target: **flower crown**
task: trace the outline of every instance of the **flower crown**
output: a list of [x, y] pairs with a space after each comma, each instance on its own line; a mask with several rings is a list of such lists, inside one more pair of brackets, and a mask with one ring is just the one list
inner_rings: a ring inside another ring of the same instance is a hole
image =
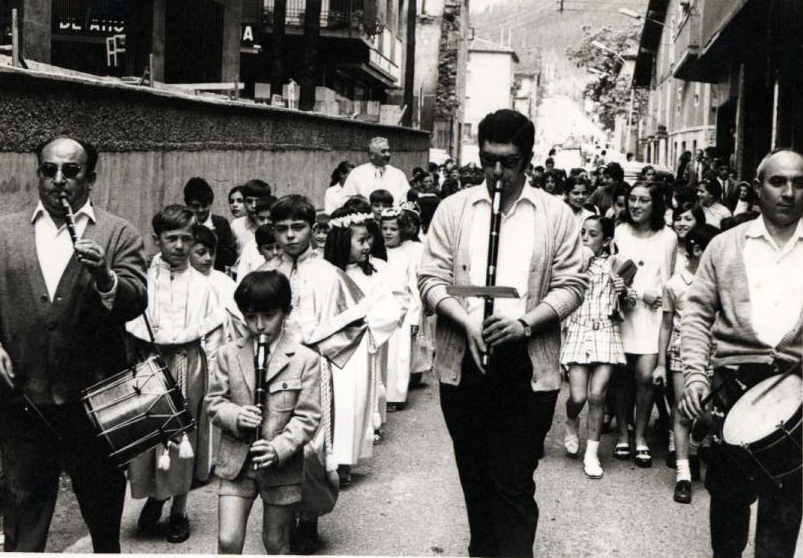
[[389, 208], [381, 209], [380, 216], [381, 219], [392, 219], [400, 217], [402, 214], [402, 208], [398, 207], [393, 207]]
[[369, 213], [358, 213], [354, 214], [351, 214], [340, 217], [334, 218], [329, 221], [329, 226], [333, 228], [347, 228], [353, 225], [361, 225], [370, 220], [373, 220], [373, 215]]
[[406, 201], [401, 203], [399, 207], [403, 210], [410, 211], [420, 216], [420, 208], [416, 202]]

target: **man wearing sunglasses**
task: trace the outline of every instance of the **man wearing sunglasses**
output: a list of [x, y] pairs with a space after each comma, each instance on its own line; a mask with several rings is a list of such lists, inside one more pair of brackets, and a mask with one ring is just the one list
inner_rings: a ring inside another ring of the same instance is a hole
[[[47, 142], [37, 152], [39, 201], [35, 209], [0, 217], [0, 447], [7, 484], [3, 505], [5, 551], [44, 552], [62, 470], [67, 472], [97, 552], [120, 552], [120, 525], [125, 493], [125, 476], [108, 458], [108, 447], [96, 436], [81, 403], [81, 390], [125, 368], [124, 323], [138, 316], [146, 306], [145, 261], [141, 236], [129, 223], [93, 206], [88, 197], [96, 179], [97, 152], [91, 145], [64, 136]], [[74, 242], [61, 197], [65, 198], [74, 216]]]
[[[528, 118], [507, 108], [485, 116], [478, 129], [481, 162], [485, 178], [483, 185], [461, 191], [443, 200], [433, 218], [419, 274], [419, 286], [423, 301], [438, 314], [435, 369], [439, 377], [442, 412], [452, 440], [468, 514], [471, 556], [532, 556], [538, 513], [533, 475], [543, 451], [543, 442], [551, 424], [560, 385], [560, 322], [581, 304], [587, 280], [581, 272], [581, 239], [569, 206], [538, 188], [525, 188], [525, 169], [531, 160], [535, 128]], [[520, 297], [495, 300], [494, 313], [484, 320], [483, 298], [457, 298], [446, 292], [449, 285], [485, 285], [493, 191], [496, 181], [502, 181], [501, 213], [495, 285], [515, 287]], [[483, 366], [482, 353], [491, 348], [487, 366]]]

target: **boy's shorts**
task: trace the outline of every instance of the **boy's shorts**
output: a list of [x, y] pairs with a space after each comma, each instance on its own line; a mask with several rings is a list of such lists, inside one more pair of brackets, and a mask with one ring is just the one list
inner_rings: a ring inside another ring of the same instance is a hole
[[254, 470], [252, 463], [249, 458], [236, 480], [219, 479], [218, 496], [234, 496], [254, 500], [258, 494], [265, 503], [273, 505], [291, 505], [301, 501], [301, 485], [271, 486], [267, 485], [261, 475]]

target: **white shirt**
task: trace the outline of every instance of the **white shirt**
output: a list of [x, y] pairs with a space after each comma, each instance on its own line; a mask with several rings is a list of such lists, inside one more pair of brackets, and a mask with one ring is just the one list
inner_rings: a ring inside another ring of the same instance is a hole
[[254, 232], [258, 225], [254, 222], [246, 215], [235, 219], [231, 223], [231, 230], [235, 236], [237, 245], [238, 261], [245, 247], [250, 241], [254, 239]]
[[330, 215], [336, 209], [342, 207], [349, 197], [349, 191], [344, 186], [338, 183], [332, 186], [331, 186], [325, 191], [324, 202], [324, 212]]
[[360, 195], [370, 200], [370, 194], [377, 189], [384, 189], [390, 192], [393, 197], [394, 205], [398, 205], [407, 200], [406, 196], [410, 186], [405, 174], [400, 170], [390, 165], [378, 168], [369, 162], [355, 167], [349, 174], [343, 187], [348, 196], [355, 195]]
[[259, 250], [255, 238], [252, 238], [244, 247], [240, 256], [236, 274], [236, 283], [239, 284], [246, 275], [251, 272], [256, 270], [266, 263], [266, 259]]
[[[50, 301], [53, 301], [60, 280], [70, 260], [74, 255], [73, 245], [65, 223], [58, 228], [40, 200], [30, 220], [34, 226], [35, 242], [38, 261], [46, 286]], [[96, 219], [92, 203], [88, 200], [74, 215], [76, 236], [80, 241], [90, 220], [94, 223]], [[112, 308], [117, 288], [117, 275], [112, 271], [112, 288], [106, 293], [99, 292], [103, 305], [108, 309]]]
[[803, 282], [800, 277], [803, 270], [803, 219], [798, 220], [797, 228], [785, 246], [779, 247], [768, 233], [763, 215], [748, 224], [743, 256], [747, 276], [751, 310], [751, 319], [753, 328], [760, 340], [773, 347], [777, 346], [785, 335], [795, 326], [803, 312]]
[[[501, 217], [499, 250], [497, 259], [496, 286], [515, 287], [521, 298], [499, 298], [495, 300], [494, 309], [496, 313], [512, 318], [519, 318], [526, 313], [531, 259], [534, 246], [533, 226], [535, 209], [535, 189], [524, 187], [520, 196], [507, 214], [502, 213]], [[472, 203], [470, 220], [471, 226], [469, 254], [470, 258], [469, 278], [472, 285], [484, 286], [486, 280], [489, 234], [491, 215], [491, 200], [485, 183], [478, 186], [481, 197]], [[484, 316], [484, 298], [470, 297], [468, 301], [468, 314], [477, 323], [482, 323]]]

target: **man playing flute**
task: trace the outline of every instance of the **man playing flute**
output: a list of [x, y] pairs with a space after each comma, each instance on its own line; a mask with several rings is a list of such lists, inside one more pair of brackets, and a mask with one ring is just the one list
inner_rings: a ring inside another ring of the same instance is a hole
[[[560, 385], [560, 322], [581, 304], [587, 280], [581, 272], [581, 239], [570, 208], [541, 189], [525, 188], [525, 170], [533, 155], [534, 127], [531, 121], [516, 111], [504, 109], [485, 116], [478, 129], [480, 158], [485, 176], [485, 185], [460, 191], [444, 200], [433, 218], [419, 274], [420, 295], [430, 309], [438, 313], [435, 370], [439, 377], [441, 406], [454, 449], [457, 467], [466, 503], [470, 533], [470, 556], [532, 556], [538, 513], [533, 475], [543, 451], [543, 442], [551, 424]], [[493, 189], [497, 179], [502, 181], [497, 261], [495, 267], [496, 286], [515, 287], [520, 297], [495, 300], [494, 312], [485, 319], [483, 298], [453, 297], [446, 292], [449, 285], [485, 285], [488, 260]], [[487, 365], [483, 366], [482, 354], [491, 349]]]
[[[120, 525], [126, 486], [125, 474], [108, 458], [109, 449], [92, 427], [81, 403], [81, 390], [125, 368], [124, 324], [146, 309], [145, 264], [142, 238], [131, 224], [92, 205], [88, 198], [96, 177], [97, 151], [90, 144], [61, 136], [44, 144], [38, 151], [39, 204], [34, 208], [0, 218], [0, 404], [0, 448], [7, 485], [3, 500], [5, 551], [43, 552], [58, 492], [60, 471], [66, 470], [91, 536], [95, 552], [120, 553]], [[74, 223], [61, 201], [64, 194], [74, 216]], [[71, 239], [70, 229], [75, 229], [75, 245]]]

